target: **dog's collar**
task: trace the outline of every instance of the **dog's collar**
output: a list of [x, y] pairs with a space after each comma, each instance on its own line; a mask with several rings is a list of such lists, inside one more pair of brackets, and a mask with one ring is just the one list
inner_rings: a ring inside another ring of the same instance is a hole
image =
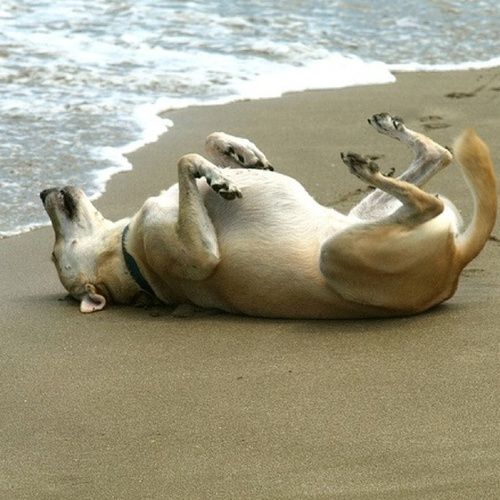
[[129, 225], [127, 224], [123, 231], [122, 236], [122, 251], [128, 272], [139, 287], [145, 292], [155, 298], [155, 294], [152, 288], [142, 274], [137, 263], [131, 254], [128, 253], [125, 247], [125, 242], [129, 229]]

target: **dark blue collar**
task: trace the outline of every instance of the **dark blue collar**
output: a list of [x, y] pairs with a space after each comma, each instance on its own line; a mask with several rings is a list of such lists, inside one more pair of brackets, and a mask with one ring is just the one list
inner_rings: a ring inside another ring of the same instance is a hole
[[122, 236], [122, 251], [128, 272], [140, 288], [145, 292], [155, 298], [155, 294], [152, 288], [142, 274], [135, 260], [132, 255], [128, 253], [125, 247], [125, 242], [129, 229], [129, 225], [127, 224], [123, 231]]

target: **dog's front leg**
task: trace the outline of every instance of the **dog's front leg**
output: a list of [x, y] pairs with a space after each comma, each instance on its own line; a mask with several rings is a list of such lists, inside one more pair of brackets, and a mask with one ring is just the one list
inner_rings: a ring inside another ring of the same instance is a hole
[[230, 135], [223, 132], [214, 132], [207, 137], [205, 144], [205, 149], [208, 156], [214, 163], [223, 167], [236, 168], [250, 168], [268, 170], [274, 170], [273, 166], [269, 162], [264, 154], [256, 145], [247, 139]]
[[207, 211], [197, 185], [196, 179], [203, 177], [214, 191], [227, 200], [231, 200], [242, 196], [238, 188], [223, 174], [222, 170], [198, 154], [190, 154], [182, 157], [178, 163], [179, 199], [178, 219], [176, 229], [178, 240], [178, 245], [170, 250], [176, 254], [176, 272], [180, 277], [195, 280], [201, 280], [207, 278], [213, 271], [219, 262], [220, 258], [217, 236], [212, 222]]

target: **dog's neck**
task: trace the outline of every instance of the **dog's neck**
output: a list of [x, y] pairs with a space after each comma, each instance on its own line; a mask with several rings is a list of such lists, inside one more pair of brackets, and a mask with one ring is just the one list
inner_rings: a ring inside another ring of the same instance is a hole
[[141, 272], [139, 267], [136, 261], [132, 255], [127, 251], [126, 246], [126, 241], [129, 230], [129, 223], [124, 228], [122, 234], [121, 240], [121, 244], [122, 252], [128, 273], [133, 280], [139, 287], [142, 291], [153, 298], [157, 296], [151, 286]]

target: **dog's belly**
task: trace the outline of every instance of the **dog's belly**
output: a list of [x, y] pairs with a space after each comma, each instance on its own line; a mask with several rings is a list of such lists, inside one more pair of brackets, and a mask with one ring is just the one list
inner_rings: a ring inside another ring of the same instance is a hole
[[300, 277], [301, 271], [309, 276], [311, 271], [318, 272], [319, 251], [323, 240], [347, 226], [347, 219], [342, 215], [317, 203], [298, 182], [286, 176], [265, 171], [250, 171], [241, 169], [231, 171], [231, 176], [240, 188], [243, 198], [230, 201], [223, 200], [209, 189], [205, 194], [205, 204], [216, 231], [222, 262], [232, 267], [236, 266], [246, 274], [274, 277], [281, 281], [288, 272]]
[[319, 238], [323, 241], [324, 237], [344, 228], [350, 223], [348, 218], [332, 209], [324, 207], [316, 202], [298, 181], [287, 176], [269, 171], [240, 169], [225, 170], [225, 174], [241, 189], [242, 198], [229, 201], [220, 197], [203, 182], [199, 180], [199, 187], [209, 214], [220, 240], [227, 239], [244, 239], [252, 246], [251, 237], [275, 244], [288, 236], [294, 241], [305, 239], [309, 242]]
[[263, 316], [332, 317], [332, 303], [338, 304], [339, 298], [328, 285], [320, 270], [319, 262], [321, 245], [325, 239], [348, 225], [346, 217], [317, 203], [297, 181], [283, 175], [261, 171], [231, 170], [230, 175], [243, 194], [243, 198], [230, 201], [226, 201], [200, 183], [200, 189], [204, 195], [206, 206], [217, 233], [221, 261], [213, 275], [198, 286], [190, 287], [190, 299], [199, 305], [217, 307], [228, 310]]

